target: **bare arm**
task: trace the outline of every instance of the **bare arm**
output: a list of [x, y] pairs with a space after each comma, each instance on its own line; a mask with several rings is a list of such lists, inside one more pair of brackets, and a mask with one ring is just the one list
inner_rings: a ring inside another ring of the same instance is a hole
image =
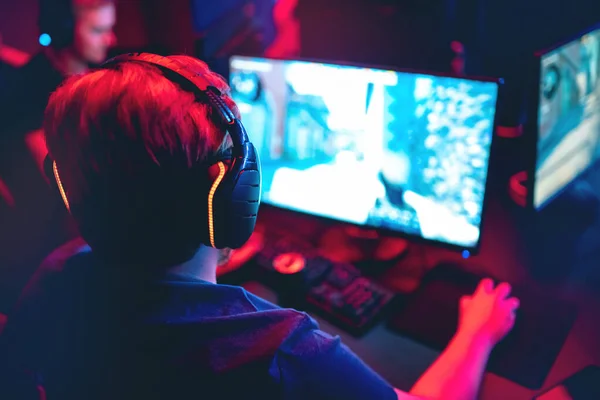
[[460, 400], [472, 400], [476, 399], [484, 372], [492, 346], [488, 341], [464, 334], [458, 333], [451, 341], [448, 346], [411, 389], [410, 394], [429, 399]]
[[[446, 348], [439, 357], [420, 378], [409, 393], [418, 399], [441, 400], [476, 400], [484, 372], [490, 354], [495, 344], [503, 338], [514, 326], [515, 310], [520, 306], [517, 298], [508, 298], [512, 287], [506, 283], [501, 283], [495, 289], [493, 281], [484, 278], [480, 283], [473, 296], [465, 296], [461, 299], [459, 325], [457, 332]], [[397, 390], [398, 399], [412, 399]]]
[[427, 370], [408, 393], [395, 389], [399, 400], [472, 400], [476, 399], [491, 347], [488, 343], [471, 339], [466, 335], [457, 334], [438, 358]]

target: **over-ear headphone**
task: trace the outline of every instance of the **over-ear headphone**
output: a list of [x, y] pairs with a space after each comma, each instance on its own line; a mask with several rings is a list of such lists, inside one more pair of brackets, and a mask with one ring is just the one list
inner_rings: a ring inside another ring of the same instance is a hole
[[[201, 74], [189, 69], [179, 62], [162, 56], [146, 53], [131, 53], [113, 58], [104, 63], [101, 68], [109, 68], [118, 64], [132, 61], [150, 64], [159, 68], [168, 79], [181, 85], [182, 89], [191, 88], [199, 101], [208, 104], [216, 115], [220, 127], [230, 135], [233, 145], [231, 156], [225, 162], [221, 160], [207, 166], [211, 180], [207, 197], [208, 226], [198, 228], [206, 231], [205, 245], [217, 248], [239, 248], [249, 239], [255, 227], [261, 194], [261, 179], [260, 162], [257, 151], [249, 139], [244, 127], [224, 101], [221, 92], [216, 88]], [[71, 211], [67, 188], [63, 184], [60, 178], [60, 166], [47, 155], [45, 163], [45, 170], [50, 179], [56, 183], [66, 207]]]
[[38, 27], [41, 35], [47, 34], [50, 38], [49, 45], [56, 48], [65, 48], [72, 44], [74, 36], [75, 22], [75, 18], [72, 0], [39, 0]]

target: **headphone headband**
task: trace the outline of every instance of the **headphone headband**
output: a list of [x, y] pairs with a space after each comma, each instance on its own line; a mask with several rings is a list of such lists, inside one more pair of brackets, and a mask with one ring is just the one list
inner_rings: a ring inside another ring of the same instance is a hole
[[[197, 229], [204, 229], [203, 244], [217, 248], [239, 248], [248, 240], [254, 229], [261, 197], [261, 180], [260, 163], [256, 150], [250, 141], [243, 125], [222, 98], [223, 94], [208, 81], [202, 74], [192, 70], [176, 60], [148, 53], [130, 53], [115, 57], [102, 64], [101, 68], [110, 68], [125, 62], [141, 62], [156, 66], [163, 72], [166, 78], [181, 85], [183, 89], [195, 93], [197, 98], [206, 102], [217, 115], [221, 126], [230, 136], [233, 144], [230, 160], [212, 160], [207, 167], [206, 176], [210, 183], [207, 195], [207, 223]], [[79, 212], [79, 205], [70, 203], [68, 197], [68, 188], [64, 188], [60, 179], [60, 167], [48, 156], [46, 161], [46, 171], [50, 178], [57, 183], [58, 188], [67, 208], [76, 216]]]
[[[241, 148], [245, 143], [249, 142], [245, 129], [236, 129], [230, 130], [228, 126], [240, 124], [240, 122], [222, 99], [223, 94], [206, 79], [203, 75], [188, 68], [176, 60], [158, 55], [147, 53], [129, 53], [114, 57], [106, 61], [101, 67], [106, 68], [125, 62], [136, 61], [152, 65], [159, 68], [172, 81], [191, 87], [197, 97], [207, 101], [219, 115], [223, 128], [229, 131], [233, 143], [235, 156], [236, 149]], [[235, 135], [230, 131], [239, 132], [239, 135]]]

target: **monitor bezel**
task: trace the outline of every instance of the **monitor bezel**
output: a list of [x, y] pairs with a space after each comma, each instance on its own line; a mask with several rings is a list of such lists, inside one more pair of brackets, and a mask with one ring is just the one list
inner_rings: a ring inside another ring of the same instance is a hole
[[536, 207], [535, 200], [535, 196], [538, 154], [538, 143], [540, 134], [539, 123], [540, 91], [540, 84], [542, 73], [542, 58], [548, 54], [582, 38], [584, 36], [594, 32], [600, 29], [600, 23], [585, 29], [565, 40], [559, 42], [542, 50], [534, 52], [531, 63], [529, 75], [532, 82], [528, 97], [530, 97], [526, 104], [527, 110], [527, 117], [525, 131], [528, 138], [526, 145], [528, 149], [528, 154], [531, 154], [526, 170], [527, 174], [527, 194], [526, 205], [527, 209], [536, 212], [541, 212], [555, 200], [567, 191], [582, 176], [593, 166], [591, 164], [583, 170], [572, 180], [542, 202], [540, 206]]
[[479, 236], [477, 242], [470, 247], [434, 239], [429, 239], [417, 234], [412, 234], [392, 229], [363, 224], [359, 224], [339, 219], [318, 215], [288, 207], [261, 201], [261, 206], [309, 217], [324, 223], [345, 225], [367, 230], [373, 230], [385, 236], [403, 238], [419, 244], [431, 244], [441, 248], [462, 252], [468, 251], [470, 256], [478, 255], [480, 252], [483, 234], [486, 223], [491, 185], [490, 173], [493, 155], [496, 147], [495, 131], [498, 115], [497, 110], [499, 93], [501, 86], [504, 82], [502, 78], [497, 78], [485, 76], [466, 76], [443, 72], [396, 68], [387, 66], [369, 64], [335, 60], [327, 60], [297, 57], [292, 58], [259, 56], [244, 54], [236, 54], [229, 57], [228, 68], [229, 76], [232, 68], [232, 60], [241, 58], [257, 60], [316, 63], [325, 65], [371, 69], [401, 73], [425, 75], [434, 77], [453, 78], [470, 81], [493, 83], [497, 84], [497, 92], [495, 104], [496, 111], [494, 115], [486, 174], [485, 191], [482, 203], [481, 218], [479, 226]]

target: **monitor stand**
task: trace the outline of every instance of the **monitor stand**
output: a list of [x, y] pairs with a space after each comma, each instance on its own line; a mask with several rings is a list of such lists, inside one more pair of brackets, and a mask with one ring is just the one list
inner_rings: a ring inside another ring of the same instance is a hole
[[356, 263], [364, 262], [387, 263], [397, 260], [406, 254], [409, 248], [409, 242], [404, 239], [396, 237], [384, 235], [380, 232], [374, 229], [369, 229], [340, 224], [329, 227], [323, 234], [320, 240], [320, 246], [324, 251], [326, 256], [336, 261]]

